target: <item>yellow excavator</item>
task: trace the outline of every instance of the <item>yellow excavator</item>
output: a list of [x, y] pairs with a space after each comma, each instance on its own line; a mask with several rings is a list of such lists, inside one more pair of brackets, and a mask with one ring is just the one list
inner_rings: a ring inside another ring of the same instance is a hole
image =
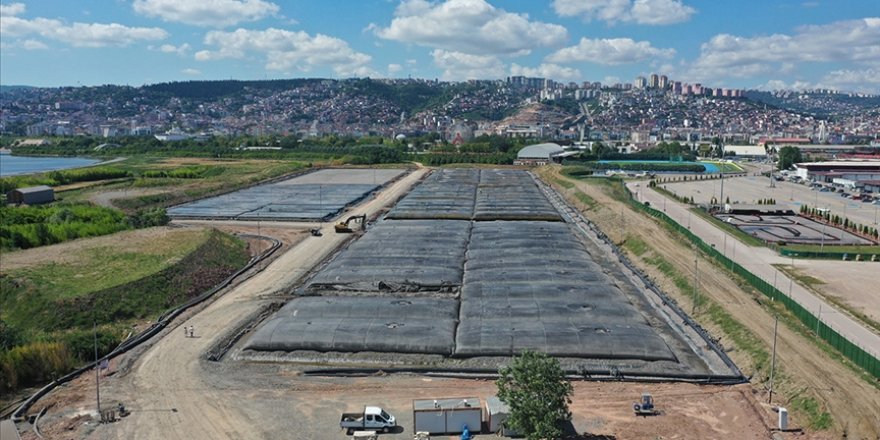
[[351, 233], [355, 231], [351, 226], [351, 222], [359, 223], [361, 227], [360, 228], [362, 231], [366, 229], [366, 215], [356, 215], [350, 217], [344, 221], [341, 221], [335, 224], [334, 228], [336, 233]]

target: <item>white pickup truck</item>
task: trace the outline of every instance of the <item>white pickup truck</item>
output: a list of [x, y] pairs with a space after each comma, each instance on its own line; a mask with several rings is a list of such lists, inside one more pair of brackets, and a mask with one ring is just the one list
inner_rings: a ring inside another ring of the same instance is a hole
[[386, 433], [396, 426], [396, 419], [381, 408], [373, 406], [366, 406], [362, 412], [352, 413], [343, 413], [340, 422], [340, 427], [349, 430], [374, 430]]

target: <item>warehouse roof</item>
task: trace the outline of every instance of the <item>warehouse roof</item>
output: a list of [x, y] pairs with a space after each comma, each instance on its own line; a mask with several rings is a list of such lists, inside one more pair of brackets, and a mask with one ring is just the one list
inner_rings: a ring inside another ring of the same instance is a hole
[[52, 191], [51, 187], [44, 185], [39, 185], [39, 186], [20, 188], [13, 190], [23, 194], [37, 193], [47, 191]]
[[541, 143], [543, 144], [538, 144], [527, 146], [520, 150], [517, 156], [518, 159], [548, 159], [561, 153], [565, 150], [560, 145], [553, 143]]

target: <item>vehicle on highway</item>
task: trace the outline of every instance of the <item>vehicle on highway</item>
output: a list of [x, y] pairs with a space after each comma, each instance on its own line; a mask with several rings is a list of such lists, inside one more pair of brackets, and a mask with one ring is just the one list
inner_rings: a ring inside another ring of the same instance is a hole
[[374, 430], [386, 433], [396, 426], [396, 418], [379, 407], [373, 406], [366, 406], [362, 412], [347, 413], [343, 413], [340, 422], [340, 427], [349, 430]]

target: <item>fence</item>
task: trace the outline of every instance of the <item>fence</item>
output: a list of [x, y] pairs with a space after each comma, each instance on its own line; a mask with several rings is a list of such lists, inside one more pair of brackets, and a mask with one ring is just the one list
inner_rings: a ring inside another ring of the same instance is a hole
[[856, 260], [859, 258], [866, 261], [874, 261], [880, 256], [880, 252], [843, 252], [837, 251], [833, 252], [805, 251], [790, 249], [788, 249], [784, 248], [779, 248], [780, 255], [787, 257], [789, 257], [823, 259], [842, 260]]
[[822, 322], [809, 311], [773, 286], [750, 272], [745, 268], [727, 257], [684, 227], [662, 212], [640, 203], [634, 199], [628, 188], [621, 182], [629, 196], [627, 201], [633, 206], [653, 217], [658, 218], [677, 231], [685, 236], [702, 251], [747, 281], [751, 286], [773, 300], [780, 302], [809, 329], [814, 329], [819, 336], [851, 361], [868, 372], [876, 378], [880, 378], [880, 360], [860, 347], [848, 340], [831, 327]]

